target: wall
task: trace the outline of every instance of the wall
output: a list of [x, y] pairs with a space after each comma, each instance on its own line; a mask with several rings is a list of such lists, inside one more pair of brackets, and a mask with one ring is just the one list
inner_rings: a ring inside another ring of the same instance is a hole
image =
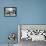
[[[17, 33], [18, 32], [17, 28], [17, 24], [46, 24], [46, 0], [0, 0], [0, 44], [7, 44], [8, 42], [7, 35], [8, 37], [9, 32], [16, 32]], [[13, 6], [17, 7], [17, 16], [15, 17], [4, 17], [4, 7], [10, 7], [8, 6]], [[17, 40], [16, 41], [17, 43]]]

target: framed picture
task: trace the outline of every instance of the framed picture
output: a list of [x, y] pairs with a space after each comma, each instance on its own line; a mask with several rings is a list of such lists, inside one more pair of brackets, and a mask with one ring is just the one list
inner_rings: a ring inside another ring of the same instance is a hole
[[8, 16], [12, 17], [13, 15], [13, 17], [17, 15], [16, 11], [17, 13], [17, 11], [16, 7], [4, 7], [4, 16], [6, 16], [10, 17]]
[[19, 24], [18, 27], [18, 40], [20, 43], [23, 39], [23, 42], [25, 40], [38, 41], [46, 41], [46, 24]]

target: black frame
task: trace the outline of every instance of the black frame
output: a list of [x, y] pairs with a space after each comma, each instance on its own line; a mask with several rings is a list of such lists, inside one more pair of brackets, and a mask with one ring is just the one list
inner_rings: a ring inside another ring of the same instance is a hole
[[[17, 15], [17, 8], [15, 7], [4, 7], [4, 16], [7, 17], [16, 17]], [[5, 13], [5, 9], [7, 8], [15, 8], [16, 9], [15, 12], [15, 16], [6, 16]]]

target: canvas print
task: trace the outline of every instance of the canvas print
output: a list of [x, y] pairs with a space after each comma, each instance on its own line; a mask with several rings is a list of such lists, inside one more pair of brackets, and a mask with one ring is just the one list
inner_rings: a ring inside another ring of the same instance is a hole
[[4, 16], [9, 16], [7, 17], [12, 16], [16, 16], [16, 7], [5, 7], [4, 10]]
[[[24, 24], [26, 25], [20, 25], [20, 31], [19, 29], [20, 33], [20, 42], [21, 40], [25, 40], [38, 41], [46, 41], [46, 25], [28, 25]], [[19, 33], [19, 32], [18, 31], [18, 33]]]

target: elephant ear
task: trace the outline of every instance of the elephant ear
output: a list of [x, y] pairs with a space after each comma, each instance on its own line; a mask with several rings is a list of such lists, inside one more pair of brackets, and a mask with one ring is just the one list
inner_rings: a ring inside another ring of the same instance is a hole
[[13, 32], [9, 34], [8, 39], [10, 40], [12, 40], [10, 39], [15, 40], [16, 37], [16, 33]]
[[8, 39], [10, 40], [9, 36]]
[[12, 35], [13, 40], [15, 40], [16, 36], [15, 32], [14, 34], [13, 32]]

